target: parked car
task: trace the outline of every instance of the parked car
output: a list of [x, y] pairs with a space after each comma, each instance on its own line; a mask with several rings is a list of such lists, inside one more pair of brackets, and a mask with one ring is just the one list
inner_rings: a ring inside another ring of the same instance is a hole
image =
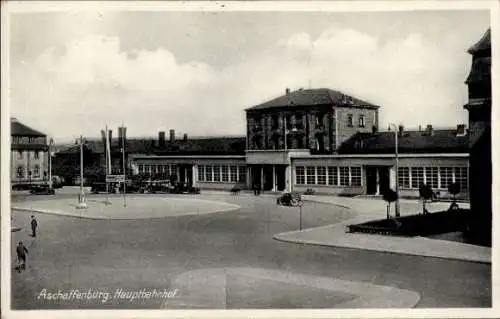
[[117, 188], [115, 183], [97, 182], [93, 182], [91, 185], [91, 193], [96, 194], [100, 193], [104, 193], [108, 192], [111, 193], [115, 193], [117, 192]]
[[200, 192], [200, 188], [196, 187], [189, 186], [187, 183], [179, 182], [174, 185], [171, 191], [171, 193], [178, 194], [199, 194]]
[[61, 188], [63, 187], [64, 179], [58, 176], [52, 176], [52, 187], [55, 188]]
[[47, 184], [40, 184], [38, 185], [33, 185], [30, 190], [30, 193], [36, 195], [53, 195], [55, 194], [55, 190]]
[[145, 188], [145, 189], [147, 192], [155, 194], [156, 193], [168, 193], [170, 190], [170, 182], [166, 181], [151, 181], [153, 182], [148, 182]]
[[302, 204], [301, 194], [297, 193], [290, 193], [288, 192], [283, 194], [277, 198], [277, 203], [278, 205], [289, 206], [298, 206]]

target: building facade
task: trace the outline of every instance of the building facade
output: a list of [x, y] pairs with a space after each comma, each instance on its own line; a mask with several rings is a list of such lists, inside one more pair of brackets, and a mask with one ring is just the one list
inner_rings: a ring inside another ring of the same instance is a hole
[[472, 234], [478, 237], [487, 244], [491, 244], [492, 210], [492, 167], [491, 144], [491, 53], [491, 31], [489, 28], [481, 39], [467, 51], [472, 55], [472, 66], [468, 77], [465, 82], [468, 87], [469, 102], [463, 107], [469, 111], [469, 121], [470, 133], [469, 137], [470, 159], [470, 169], [471, 173], [470, 188], [471, 215], [468, 223]]
[[48, 180], [48, 151], [47, 136], [21, 123], [16, 118], [11, 118], [11, 166], [10, 177], [12, 186], [18, 186], [30, 184], [37, 184]]

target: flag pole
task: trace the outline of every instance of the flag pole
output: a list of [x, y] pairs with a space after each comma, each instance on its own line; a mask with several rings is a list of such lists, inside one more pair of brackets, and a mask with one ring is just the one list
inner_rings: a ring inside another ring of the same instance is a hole
[[121, 133], [122, 145], [122, 149], [123, 174], [124, 178], [123, 185], [123, 193], [124, 207], [126, 207], [126, 172], [125, 153], [125, 135], [123, 121], [122, 123]]

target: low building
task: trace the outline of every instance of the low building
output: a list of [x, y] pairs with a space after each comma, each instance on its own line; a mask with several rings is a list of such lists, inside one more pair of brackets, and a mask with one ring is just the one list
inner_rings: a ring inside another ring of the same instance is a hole
[[20, 187], [32, 184], [36, 184], [48, 181], [48, 147], [46, 134], [40, 132], [20, 122], [15, 118], [11, 118], [11, 166], [10, 179], [13, 187]]

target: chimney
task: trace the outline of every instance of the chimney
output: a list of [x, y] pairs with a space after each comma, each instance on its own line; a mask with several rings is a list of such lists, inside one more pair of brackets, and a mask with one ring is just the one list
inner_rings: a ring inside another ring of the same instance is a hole
[[286, 95], [289, 95], [290, 93], [290, 89], [288, 88], [287, 87], [285, 91]]
[[431, 135], [429, 136], [433, 135], [433, 129], [432, 125], [428, 124], [430, 125], [427, 125], [426, 129], [426, 133], [428, 133], [428, 135]]
[[188, 139], [188, 135], [189, 134], [185, 133], [183, 135], [183, 141], [187, 141]]
[[170, 129], [169, 133], [170, 139], [169, 138], [170, 143], [174, 143], [175, 141], [175, 131], [174, 129]]
[[403, 136], [404, 132], [404, 127], [401, 123], [398, 127], [398, 131], [399, 129], [398, 133], [400, 137]]
[[459, 136], [465, 136], [466, 134], [466, 128], [465, 124], [458, 124], [457, 126], [457, 130], [456, 135]]
[[165, 145], [165, 133], [164, 131], [160, 131], [158, 134], [159, 145], [160, 147], [164, 147]]

